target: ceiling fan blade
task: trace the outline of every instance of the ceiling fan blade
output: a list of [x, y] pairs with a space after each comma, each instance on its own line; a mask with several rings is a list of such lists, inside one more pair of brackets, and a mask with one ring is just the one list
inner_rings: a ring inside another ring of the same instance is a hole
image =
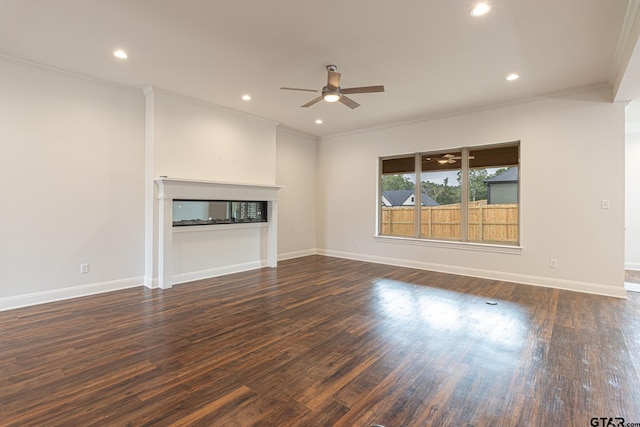
[[360, 107], [360, 104], [359, 104], [353, 100], [343, 95], [343, 96], [340, 97], [339, 101], [350, 108], [353, 109]]
[[339, 87], [340, 83], [341, 73], [329, 70], [328, 73], [328, 86], [331, 88], [336, 89]]
[[298, 91], [315, 92], [320, 92], [319, 90], [311, 89], [296, 88], [286, 87], [282, 87], [279, 89], [284, 90], [291, 90]]
[[358, 87], [341, 89], [342, 94], [350, 94], [367, 93], [384, 92], [384, 86], [382, 85], [378, 85], [380, 86], [376, 86]]
[[323, 98], [324, 97], [320, 96], [316, 98], [301, 106], [301, 108], [304, 108], [309, 107], [317, 103], [323, 99]]

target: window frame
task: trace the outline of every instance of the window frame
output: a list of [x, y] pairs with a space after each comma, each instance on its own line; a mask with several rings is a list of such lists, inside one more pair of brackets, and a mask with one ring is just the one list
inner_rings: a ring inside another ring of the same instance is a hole
[[[502, 143], [441, 149], [379, 157], [378, 162], [376, 225], [374, 240], [378, 242], [389, 243], [397, 243], [446, 248], [453, 248], [494, 252], [520, 254], [522, 250], [522, 234], [521, 219], [522, 215], [521, 202], [521, 144], [519, 140], [510, 142]], [[415, 156], [415, 165], [413, 173], [415, 185], [414, 192], [414, 200], [421, 200], [421, 191], [422, 157], [442, 155], [454, 151], [461, 151], [460, 170], [462, 179], [460, 185], [461, 196], [460, 227], [460, 240], [455, 240], [421, 237], [421, 203], [414, 203], [414, 237], [396, 236], [382, 234], [383, 220], [383, 206], [381, 202], [383, 191], [384, 161]], [[517, 198], [518, 204], [517, 241], [512, 243], [469, 241], [469, 174], [470, 168], [469, 151], [492, 149], [501, 147], [517, 147], [517, 159], [518, 175]]]

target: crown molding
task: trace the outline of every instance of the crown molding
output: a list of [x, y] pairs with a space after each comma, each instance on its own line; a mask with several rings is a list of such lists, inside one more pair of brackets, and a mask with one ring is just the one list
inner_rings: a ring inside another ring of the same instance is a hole
[[66, 69], [60, 68], [18, 57], [2, 53], [0, 53], [0, 61], [11, 64], [24, 66], [36, 69], [44, 70], [80, 80], [89, 81], [98, 84], [105, 85], [119, 89], [124, 90], [139, 92], [141, 88], [139, 87], [131, 86], [118, 83], [108, 80], [99, 78], [86, 74], [71, 71]]
[[615, 51], [612, 66], [610, 81], [613, 88], [614, 98], [617, 101], [617, 95], [624, 76], [627, 71], [630, 59], [637, 44], [640, 37], [640, 0], [629, 0], [622, 27], [620, 32]]

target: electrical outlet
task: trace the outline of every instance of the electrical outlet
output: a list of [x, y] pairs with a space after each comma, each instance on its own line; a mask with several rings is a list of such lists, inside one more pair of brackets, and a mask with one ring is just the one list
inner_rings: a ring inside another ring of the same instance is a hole
[[601, 209], [609, 209], [610, 207], [610, 201], [605, 199], [604, 198], [601, 202]]
[[89, 265], [88, 263], [84, 263], [80, 265], [80, 273], [83, 274], [87, 274], [89, 271]]
[[556, 259], [550, 259], [549, 267], [552, 268], [557, 268], [558, 266], [558, 260]]

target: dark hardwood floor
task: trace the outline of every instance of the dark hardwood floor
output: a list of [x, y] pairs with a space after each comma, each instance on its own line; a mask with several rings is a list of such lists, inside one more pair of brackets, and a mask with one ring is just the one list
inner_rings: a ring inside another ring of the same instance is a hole
[[590, 426], [591, 417], [624, 417], [626, 423], [640, 423], [640, 294], [630, 294], [627, 300], [317, 256], [281, 262], [277, 269], [264, 269], [186, 284], [164, 291], [138, 288], [9, 311], [0, 312], [0, 426], [142, 426], [149, 425], [254, 426], [451, 426]]

